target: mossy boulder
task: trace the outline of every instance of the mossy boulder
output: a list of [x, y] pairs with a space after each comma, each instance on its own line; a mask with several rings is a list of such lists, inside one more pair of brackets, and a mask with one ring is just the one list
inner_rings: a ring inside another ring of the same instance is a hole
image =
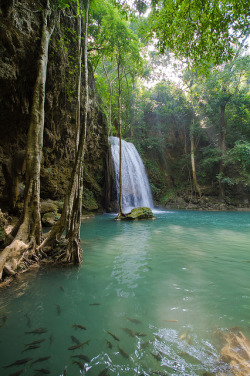
[[153, 219], [155, 218], [151, 209], [147, 207], [140, 207], [136, 208], [133, 208], [131, 212], [122, 216], [118, 216], [117, 219], [128, 220], [148, 219]]
[[60, 216], [61, 215], [56, 212], [47, 212], [49, 213], [45, 213], [42, 217], [42, 222], [43, 226], [48, 227], [49, 227], [53, 226], [60, 217]]
[[40, 205], [41, 205], [40, 211], [42, 215], [43, 214], [50, 212], [56, 212], [57, 210], [57, 206], [54, 201], [50, 200], [45, 200], [47, 201], [41, 201]]

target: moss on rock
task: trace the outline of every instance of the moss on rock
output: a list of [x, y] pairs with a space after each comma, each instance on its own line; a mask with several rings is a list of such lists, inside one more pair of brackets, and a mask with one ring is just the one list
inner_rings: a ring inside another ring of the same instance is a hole
[[117, 219], [128, 220], [147, 219], [153, 219], [155, 218], [151, 209], [147, 207], [137, 207], [139, 208], [135, 208], [129, 213], [116, 218]]

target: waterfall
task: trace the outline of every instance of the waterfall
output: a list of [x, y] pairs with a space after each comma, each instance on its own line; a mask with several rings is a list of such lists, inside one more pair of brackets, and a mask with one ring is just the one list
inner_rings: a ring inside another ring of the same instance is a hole
[[[146, 207], [153, 208], [153, 201], [150, 187], [145, 168], [137, 150], [133, 144], [122, 140], [122, 208], [125, 214], [129, 212], [136, 207]], [[111, 145], [112, 160], [113, 158], [117, 194], [117, 202], [119, 199], [119, 148], [119, 138], [115, 137], [108, 137]]]

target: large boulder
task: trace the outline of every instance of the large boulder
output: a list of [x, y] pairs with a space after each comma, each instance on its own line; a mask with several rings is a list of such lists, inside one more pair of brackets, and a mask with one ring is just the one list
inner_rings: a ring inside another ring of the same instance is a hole
[[137, 207], [139, 208], [134, 208], [130, 213], [120, 216], [119, 215], [116, 219], [126, 220], [130, 220], [147, 219], [153, 219], [155, 218], [151, 209], [147, 207]]

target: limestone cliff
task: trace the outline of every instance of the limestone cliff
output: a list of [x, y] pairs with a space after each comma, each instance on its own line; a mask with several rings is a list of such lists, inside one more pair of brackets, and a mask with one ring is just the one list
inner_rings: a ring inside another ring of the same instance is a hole
[[[26, 140], [32, 101], [32, 95], [36, 77], [37, 66], [36, 62], [38, 57], [41, 33], [42, 16], [40, 11], [45, 5], [42, 0], [38, 1], [26, 0], [22, 2], [3, 0], [0, 6], [0, 140], [0, 206], [5, 210], [11, 209], [16, 213], [21, 203], [24, 184], [25, 165], [24, 161]], [[67, 9], [57, 18], [56, 27], [50, 43], [46, 88], [44, 141], [43, 154], [43, 161], [41, 173], [41, 198], [59, 200], [63, 199], [68, 182], [74, 155], [76, 84], [75, 60], [76, 56], [76, 22], [73, 9]], [[98, 108], [98, 103], [95, 93], [93, 74], [89, 71], [90, 106], [87, 135], [87, 148], [85, 162], [83, 205], [86, 210], [103, 210], [105, 203], [105, 187], [106, 155], [108, 144], [105, 118]]]

